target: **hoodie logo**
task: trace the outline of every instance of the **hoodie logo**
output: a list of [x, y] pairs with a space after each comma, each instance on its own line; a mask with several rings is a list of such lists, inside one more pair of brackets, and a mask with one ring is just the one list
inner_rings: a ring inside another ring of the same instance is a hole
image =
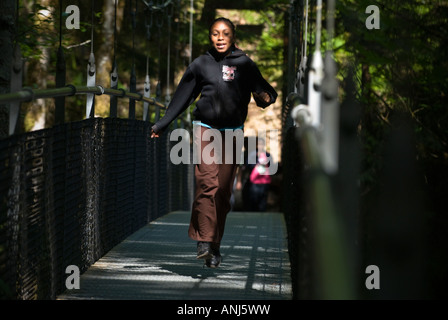
[[231, 66], [223, 65], [222, 71], [223, 75], [223, 80], [226, 81], [233, 81], [235, 78], [235, 72], [237, 68], [236, 66]]

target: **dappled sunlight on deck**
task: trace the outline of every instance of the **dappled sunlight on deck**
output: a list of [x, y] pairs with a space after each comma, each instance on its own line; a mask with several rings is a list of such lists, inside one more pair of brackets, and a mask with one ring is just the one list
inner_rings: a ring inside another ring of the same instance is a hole
[[173, 212], [150, 223], [126, 239], [89, 268], [81, 277], [80, 290], [68, 290], [57, 298], [66, 300], [75, 299], [164, 299], [168, 300], [183, 299], [205, 299], [209, 300], [230, 299], [267, 299], [271, 300], [292, 298], [292, 290], [287, 242], [283, 214], [279, 213], [231, 212], [228, 217], [226, 231], [221, 247], [223, 261], [219, 268], [211, 269], [203, 266], [203, 260], [196, 260], [196, 243], [187, 237], [190, 213], [182, 211]]

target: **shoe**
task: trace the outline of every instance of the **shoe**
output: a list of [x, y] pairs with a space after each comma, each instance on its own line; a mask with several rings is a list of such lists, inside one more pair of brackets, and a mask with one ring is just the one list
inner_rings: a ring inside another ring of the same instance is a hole
[[212, 252], [211, 247], [209, 242], [201, 242], [201, 241], [197, 243], [197, 259], [208, 259], [212, 257]]
[[212, 252], [212, 256], [204, 261], [207, 267], [212, 268], [217, 268], [220, 264], [222, 260], [222, 259], [219, 248], [219, 244], [213, 244], [211, 247]]

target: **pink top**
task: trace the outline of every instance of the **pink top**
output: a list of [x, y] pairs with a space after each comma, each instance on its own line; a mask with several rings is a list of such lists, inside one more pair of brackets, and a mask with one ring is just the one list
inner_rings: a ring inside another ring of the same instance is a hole
[[254, 184], [270, 184], [271, 182], [271, 177], [269, 167], [267, 167], [268, 161], [267, 157], [265, 153], [263, 153], [259, 155], [259, 157], [258, 162], [252, 171], [250, 177], [250, 181]]

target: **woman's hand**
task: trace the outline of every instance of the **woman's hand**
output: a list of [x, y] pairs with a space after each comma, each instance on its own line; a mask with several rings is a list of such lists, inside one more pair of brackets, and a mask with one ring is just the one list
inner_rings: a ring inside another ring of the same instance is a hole
[[269, 94], [265, 92], [258, 93], [254, 92], [253, 91], [253, 95], [254, 99], [259, 106], [263, 107], [267, 107], [271, 102], [271, 98]]
[[158, 138], [161, 136], [157, 133], [155, 133], [152, 129], [151, 132], [151, 136], [149, 137], [154, 138]]

